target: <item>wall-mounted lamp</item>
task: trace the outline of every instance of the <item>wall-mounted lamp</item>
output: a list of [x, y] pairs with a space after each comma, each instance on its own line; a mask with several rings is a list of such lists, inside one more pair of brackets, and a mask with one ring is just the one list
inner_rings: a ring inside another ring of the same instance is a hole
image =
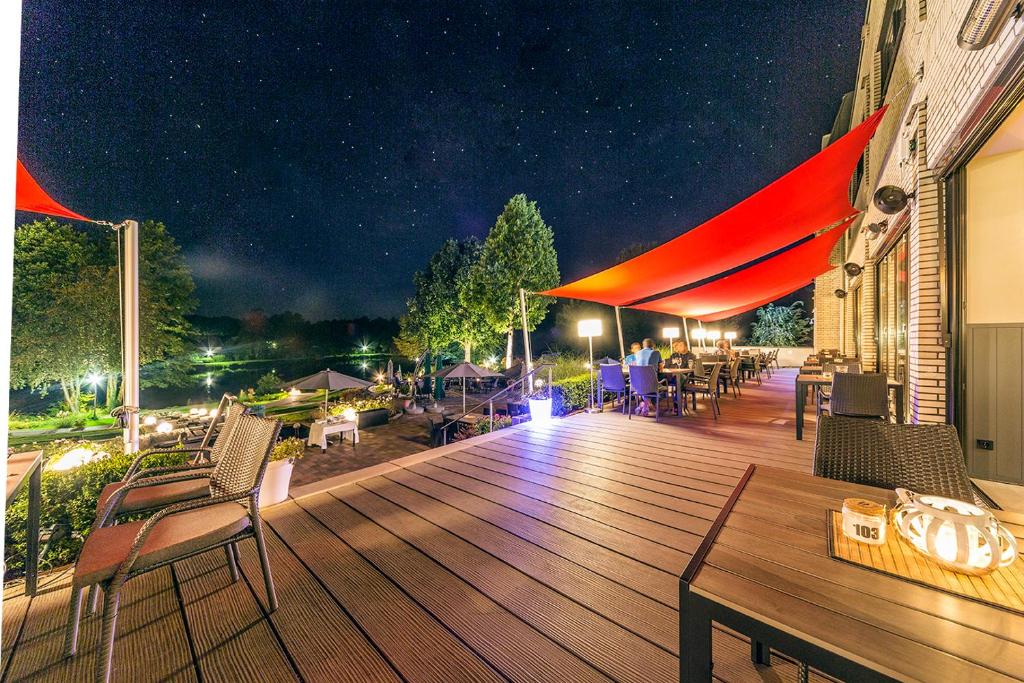
[[905, 209], [909, 200], [915, 197], [915, 193], [908, 193], [898, 186], [888, 185], [880, 188], [876, 191], [873, 197], [874, 206], [883, 213], [889, 215], [897, 214]]
[[853, 262], [849, 262], [843, 265], [844, 270], [849, 277], [855, 277], [861, 274], [863, 270], [863, 266]]
[[839, 288], [834, 291], [834, 295], [838, 298], [841, 299], [845, 299], [847, 296], [847, 292], [843, 289]]

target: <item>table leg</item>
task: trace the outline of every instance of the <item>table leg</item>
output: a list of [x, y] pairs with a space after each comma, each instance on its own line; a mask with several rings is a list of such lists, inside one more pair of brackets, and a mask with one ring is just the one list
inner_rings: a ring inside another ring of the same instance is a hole
[[759, 664], [767, 666], [771, 666], [771, 658], [769, 646], [763, 642], [752, 638], [751, 641], [751, 661], [755, 664]]
[[795, 414], [796, 436], [796, 440], [802, 440], [803, 436], [804, 410], [804, 406], [806, 394], [806, 386], [797, 380], [795, 392]]
[[29, 596], [35, 595], [37, 588], [39, 544], [41, 495], [41, 465], [32, 472], [29, 481], [27, 523], [27, 548], [25, 593]]
[[712, 625], [710, 613], [700, 599], [693, 595], [681, 584], [679, 621], [680, 635], [680, 680], [689, 683], [711, 681], [712, 667], [712, 650], [711, 629]]

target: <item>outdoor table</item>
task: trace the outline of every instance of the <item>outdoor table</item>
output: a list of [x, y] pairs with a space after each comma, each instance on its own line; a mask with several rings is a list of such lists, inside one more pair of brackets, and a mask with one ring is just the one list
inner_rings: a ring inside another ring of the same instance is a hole
[[[973, 681], [1017, 678], [1024, 674], [1020, 617], [999, 607], [829, 557], [828, 511], [841, 509], [845, 497], [866, 498], [891, 505], [896, 499], [893, 491], [816, 477], [778, 468], [750, 465], [680, 577], [680, 681], [711, 681], [711, 621], [751, 637], [751, 658], [755, 663], [770, 664], [770, 647], [839, 680], [872, 680]], [[993, 511], [1023, 541], [1024, 514]]]
[[311, 425], [309, 434], [307, 438], [307, 445], [319, 445], [322, 451], [325, 452], [328, 444], [328, 436], [332, 434], [340, 434], [341, 441], [344, 441], [344, 435], [347, 431], [352, 433], [352, 439], [354, 444], [359, 443], [359, 434], [357, 422], [351, 421], [345, 421], [328, 423], [323, 421], [316, 421]]
[[665, 367], [660, 372], [664, 375], [675, 377], [677, 384], [668, 386], [675, 386], [676, 391], [680, 396], [678, 413], [681, 414], [682, 410], [682, 406], [681, 401], [682, 395], [679, 391], [679, 383], [685, 383], [685, 380], [691, 376], [695, 371], [691, 368], [685, 368]]
[[27, 480], [28, 484], [27, 536], [25, 583], [25, 595], [34, 596], [37, 589], [41, 495], [41, 469], [43, 450], [9, 455], [7, 459], [6, 501], [8, 508], [19, 493]]
[[801, 366], [799, 374], [822, 374], [823, 370], [823, 366], [815, 364], [806, 364]]
[[[802, 440], [803, 435], [804, 411], [809, 387], [830, 386], [833, 378], [820, 375], [799, 374], [795, 379], [796, 391], [795, 399], [796, 425], [796, 440]], [[893, 379], [888, 379], [888, 390], [895, 393], [896, 417], [898, 423], [904, 423], [904, 387], [903, 383]]]

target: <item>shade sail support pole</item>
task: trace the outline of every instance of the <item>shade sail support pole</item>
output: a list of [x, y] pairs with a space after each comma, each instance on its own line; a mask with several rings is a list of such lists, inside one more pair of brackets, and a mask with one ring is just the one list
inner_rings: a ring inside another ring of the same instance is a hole
[[687, 345], [687, 349], [690, 349], [690, 339], [688, 331], [687, 319], [686, 316], [682, 317], [684, 333]]
[[621, 318], [620, 306], [616, 306], [614, 307], [620, 353], [620, 360], [624, 360], [626, 355], [624, 349], [624, 339]]
[[[706, 336], [702, 335], [700, 340], [701, 342], [701, 347], [702, 351], [707, 349], [706, 348], [705, 337]], [[703, 330], [702, 320], [698, 319], [698, 324], [700, 329]]]
[[136, 453], [139, 448], [139, 407], [140, 402], [139, 371], [140, 354], [139, 343], [139, 223], [134, 220], [126, 220], [123, 228], [124, 240], [123, 287], [122, 298], [123, 310], [122, 346], [123, 352], [123, 404], [125, 408], [123, 438], [126, 453]]
[[523, 328], [524, 350], [524, 356], [527, 372], [533, 369], [533, 365], [528, 324], [528, 314], [526, 292], [525, 288], [520, 288], [519, 293], [522, 323]]

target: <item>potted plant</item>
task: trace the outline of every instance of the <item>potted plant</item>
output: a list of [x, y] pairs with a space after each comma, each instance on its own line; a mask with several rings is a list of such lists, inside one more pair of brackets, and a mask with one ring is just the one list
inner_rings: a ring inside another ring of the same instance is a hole
[[537, 423], [542, 423], [550, 421], [552, 413], [552, 400], [550, 391], [542, 388], [536, 390], [528, 396], [528, 399], [531, 421]]
[[288, 496], [290, 481], [295, 461], [305, 455], [305, 440], [295, 437], [290, 437], [280, 441], [273, 449], [267, 469], [262, 480], [259, 505], [261, 508], [283, 502]]

